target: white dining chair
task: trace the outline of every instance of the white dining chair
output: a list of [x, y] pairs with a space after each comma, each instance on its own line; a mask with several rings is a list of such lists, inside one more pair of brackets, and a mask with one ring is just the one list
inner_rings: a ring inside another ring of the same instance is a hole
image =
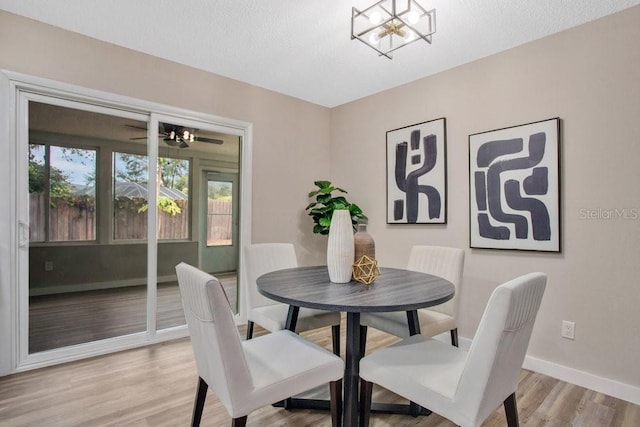
[[[458, 337], [457, 333], [460, 297], [464, 262], [464, 251], [458, 248], [420, 245], [412, 246], [408, 262], [407, 269], [434, 275], [447, 279], [455, 286], [455, 293], [452, 299], [440, 305], [417, 310], [422, 335], [431, 337], [449, 331], [451, 338], [452, 345], [458, 346]], [[387, 312], [383, 313], [361, 313], [361, 346], [363, 351], [366, 346], [367, 327], [371, 327], [402, 338], [410, 336], [406, 312]]]
[[325, 384], [330, 383], [332, 426], [339, 426], [341, 414], [341, 388], [344, 364], [339, 357], [288, 330], [284, 330], [262, 336], [249, 341], [241, 341], [229, 303], [223, 288], [216, 278], [188, 264], [182, 263], [176, 267], [181, 297], [193, 348], [199, 378], [191, 425], [199, 426], [208, 387], [213, 390], [232, 418], [232, 427], [245, 426], [248, 414], [259, 408]]
[[[286, 243], [263, 243], [245, 245], [245, 260], [248, 294], [247, 301], [248, 305], [247, 316], [248, 321], [246, 339], [251, 339], [253, 335], [254, 322], [265, 329], [272, 332], [284, 329], [289, 308], [287, 304], [281, 303], [267, 298], [259, 293], [256, 282], [257, 278], [264, 274], [280, 269], [293, 268], [298, 266], [294, 245]], [[332, 326], [332, 341], [334, 354], [340, 355], [340, 313], [306, 308], [300, 308], [297, 319], [296, 332], [302, 332], [328, 326]]]
[[531, 273], [505, 283], [494, 290], [487, 305], [470, 348], [468, 352], [437, 340], [420, 335], [412, 336], [363, 358], [360, 363], [361, 391], [361, 425], [367, 426], [369, 422], [372, 387], [374, 383], [426, 408], [464, 427], [479, 426], [500, 404], [504, 405], [508, 426], [518, 426], [518, 419], [515, 393], [520, 372], [546, 284], [546, 275], [542, 273]]

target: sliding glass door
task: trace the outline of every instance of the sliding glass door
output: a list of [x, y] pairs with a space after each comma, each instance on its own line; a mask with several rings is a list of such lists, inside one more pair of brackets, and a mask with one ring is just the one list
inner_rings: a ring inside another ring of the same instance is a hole
[[28, 282], [28, 355], [143, 332], [147, 329], [147, 227], [144, 209], [148, 204], [146, 195], [149, 178], [146, 142], [127, 139], [128, 127], [144, 127], [148, 118], [143, 115], [94, 107], [79, 103], [26, 94], [21, 99], [28, 114], [28, 148], [27, 152], [29, 221]]
[[[187, 334], [174, 267], [185, 261], [215, 274], [219, 272], [202, 265], [202, 259], [209, 259], [207, 234], [200, 231], [207, 222], [206, 204], [201, 196], [210, 193], [205, 171], [239, 176], [241, 131], [226, 133], [224, 127], [197, 120], [117, 108], [24, 90], [17, 92], [18, 201], [21, 230], [18, 254], [19, 285], [17, 295], [18, 365], [39, 364], [109, 351]], [[224, 270], [228, 288], [237, 301], [240, 239], [238, 235], [239, 213], [237, 205], [239, 184], [233, 179], [234, 208], [224, 220], [236, 225], [228, 240], [215, 245], [234, 248]]]

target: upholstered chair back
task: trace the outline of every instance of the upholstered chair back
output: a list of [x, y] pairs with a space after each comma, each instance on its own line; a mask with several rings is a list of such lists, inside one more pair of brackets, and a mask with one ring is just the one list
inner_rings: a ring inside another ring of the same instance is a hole
[[259, 293], [257, 288], [256, 281], [258, 277], [269, 272], [281, 269], [293, 268], [298, 266], [295, 250], [293, 244], [287, 243], [264, 243], [260, 244], [251, 244], [245, 246], [245, 268], [248, 286], [248, 305], [249, 309], [269, 305], [278, 304], [276, 301], [268, 299]]
[[475, 420], [469, 420], [468, 425], [476, 425], [483, 420], [515, 390], [536, 317], [546, 285], [546, 275], [542, 273], [531, 273], [505, 283], [494, 290], [488, 303], [469, 351], [467, 360], [454, 399], [469, 410], [464, 413], [475, 414]]
[[253, 388], [252, 382], [238, 332], [228, 300], [223, 288], [217, 279], [188, 264], [182, 263], [176, 267], [182, 301], [192, 343], [198, 374], [213, 390], [230, 413], [234, 413], [233, 409], [235, 402], [242, 401], [243, 396], [249, 393]]
[[454, 297], [450, 300], [437, 306], [429, 307], [429, 310], [436, 311], [451, 316], [458, 320], [460, 296], [462, 281], [462, 274], [464, 262], [464, 251], [458, 248], [420, 245], [412, 246], [409, 258], [407, 268], [409, 270], [422, 272], [442, 277], [453, 283], [456, 289]]

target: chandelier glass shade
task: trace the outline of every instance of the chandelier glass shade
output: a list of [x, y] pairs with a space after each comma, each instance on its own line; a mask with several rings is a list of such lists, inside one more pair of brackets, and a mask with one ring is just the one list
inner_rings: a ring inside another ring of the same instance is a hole
[[391, 53], [400, 48], [421, 39], [431, 44], [432, 36], [435, 32], [435, 9], [428, 10], [415, 0], [381, 0], [361, 11], [353, 7], [351, 21], [351, 38], [359, 40], [375, 50], [381, 55], [391, 59]]

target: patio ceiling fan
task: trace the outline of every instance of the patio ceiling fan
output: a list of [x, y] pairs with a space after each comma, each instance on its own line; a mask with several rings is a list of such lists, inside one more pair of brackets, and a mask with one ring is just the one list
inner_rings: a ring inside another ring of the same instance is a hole
[[[188, 148], [190, 142], [200, 142], [216, 144], [223, 144], [223, 140], [219, 139], [202, 137], [198, 136], [197, 133], [198, 129], [189, 128], [165, 123], [161, 123], [161, 129], [159, 133], [165, 143], [171, 147]], [[124, 125], [127, 127], [146, 131], [146, 128], [130, 125]], [[135, 140], [146, 139], [146, 136], [142, 137], [129, 138], [131, 140]]]

